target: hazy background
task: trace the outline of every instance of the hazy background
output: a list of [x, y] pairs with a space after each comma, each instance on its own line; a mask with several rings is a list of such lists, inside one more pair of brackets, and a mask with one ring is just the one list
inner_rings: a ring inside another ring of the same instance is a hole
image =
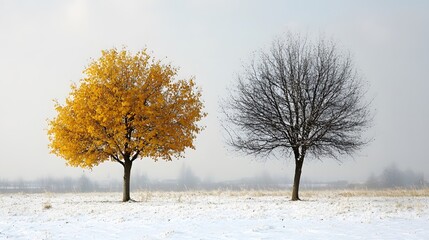
[[368, 133], [375, 140], [352, 159], [345, 158], [342, 164], [330, 159], [321, 161], [306, 159], [302, 178], [323, 181], [347, 180], [353, 182], [363, 182], [373, 173], [377, 174], [394, 162], [399, 169], [409, 169], [429, 176], [428, 138], [429, 132], [429, 99], [427, 91], [429, 84], [429, 1], [263, 1], [235, 0], [203, 1], [199, 0], [179, 1], [85, 1], [81, 0], [61, 1], [12, 1], [0, 0], [0, 179], [33, 179], [47, 176], [60, 178], [65, 176], [78, 177], [84, 172], [89, 177], [100, 180], [118, 179], [122, 178], [122, 166], [116, 163], [104, 163], [90, 171], [66, 166], [64, 160], [48, 153], [47, 120], [55, 116], [53, 98], [63, 102], [69, 91], [71, 83], [83, 78], [82, 71], [92, 58], [98, 58], [102, 49], [126, 46], [134, 52], [146, 47], [156, 56], [181, 68], [180, 77], [195, 76], [197, 84], [201, 86], [208, 116], [202, 123], [208, 127], [197, 137], [196, 150], [187, 151], [186, 158], [168, 162], [154, 162], [150, 158], [137, 161], [133, 168], [133, 174], [145, 174], [152, 179], [175, 179], [186, 165], [198, 178], [215, 181], [236, 179], [267, 174], [274, 176], [292, 176], [294, 164], [290, 159], [257, 159], [232, 152], [225, 148], [219, 121], [219, 99], [225, 96], [227, 88], [232, 86], [243, 65], [250, 61], [254, 51], [269, 46], [273, 38], [289, 30], [316, 36], [320, 33], [339, 42], [341, 47], [350, 51], [359, 69], [370, 86], [369, 97], [374, 97], [375, 120], [372, 128]]

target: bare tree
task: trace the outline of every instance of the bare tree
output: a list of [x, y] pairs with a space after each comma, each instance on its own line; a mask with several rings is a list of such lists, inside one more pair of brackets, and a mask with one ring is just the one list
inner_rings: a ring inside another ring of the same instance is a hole
[[285, 38], [274, 41], [270, 50], [261, 52], [239, 77], [236, 87], [222, 105], [222, 109], [226, 120], [223, 124], [230, 137], [229, 144], [236, 149], [252, 155], [266, 155], [278, 150], [288, 156], [293, 154], [295, 161], [295, 172], [292, 196], [292, 200], [300, 200], [298, 192], [302, 168], [305, 157], [309, 155], [318, 158], [328, 156], [339, 160], [339, 156], [353, 153], [368, 142], [362, 135], [363, 131], [367, 128], [371, 120], [369, 104], [364, 98], [366, 91], [349, 55], [339, 51], [334, 43], [323, 39], [314, 43], [305, 38], [288, 34]]

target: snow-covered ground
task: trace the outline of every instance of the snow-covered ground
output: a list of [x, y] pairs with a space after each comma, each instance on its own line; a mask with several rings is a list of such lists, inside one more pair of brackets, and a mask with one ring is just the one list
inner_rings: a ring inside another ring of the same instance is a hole
[[57, 194], [52, 193], [36, 194], [0, 194], [0, 239], [429, 239], [429, 197], [406, 194], [396, 196], [338, 191], [303, 192], [306, 201], [294, 202], [289, 201], [290, 192], [268, 192], [260, 191], [220, 192], [136, 192], [131, 195], [137, 202], [120, 203], [121, 193], [79, 193]]

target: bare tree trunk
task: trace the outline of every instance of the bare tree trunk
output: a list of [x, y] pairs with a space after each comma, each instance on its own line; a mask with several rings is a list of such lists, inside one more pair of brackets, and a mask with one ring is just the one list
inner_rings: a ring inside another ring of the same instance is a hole
[[299, 188], [300, 180], [302, 169], [304, 158], [301, 158], [301, 160], [297, 159], [295, 161], [295, 173], [293, 187], [292, 196], [291, 200], [294, 201], [301, 200], [299, 197]]
[[129, 201], [131, 199], [130, 196], [130, 176], [132, 164], [132, 162], [128, 160], [129, 161], [125, 161], [124, 168], [124, 175], [123, 180], [124, 178], [123, 187], [123, 200], [121, 201], [125, 202]]

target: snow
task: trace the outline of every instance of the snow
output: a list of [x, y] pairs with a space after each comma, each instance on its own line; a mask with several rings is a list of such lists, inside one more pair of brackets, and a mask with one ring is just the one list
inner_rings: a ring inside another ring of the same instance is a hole
[[120, 202], [121, 193], [74, 193], [60, 194], [54, 193], [32, 194], [0, 194], [0, 239], [426, 239], [429, 235], [429, 196], [364, 196], [356, 195], [350, 196], [336, 191], [332, 192], [323, 191], [304, 194], [306, 201], [295, 202], [289, 201], [289, 192], [273, 192], [253, 191], [231, 192], [216, 191], [212, 192], [137, 192], [132, 194], [136, 202]]

